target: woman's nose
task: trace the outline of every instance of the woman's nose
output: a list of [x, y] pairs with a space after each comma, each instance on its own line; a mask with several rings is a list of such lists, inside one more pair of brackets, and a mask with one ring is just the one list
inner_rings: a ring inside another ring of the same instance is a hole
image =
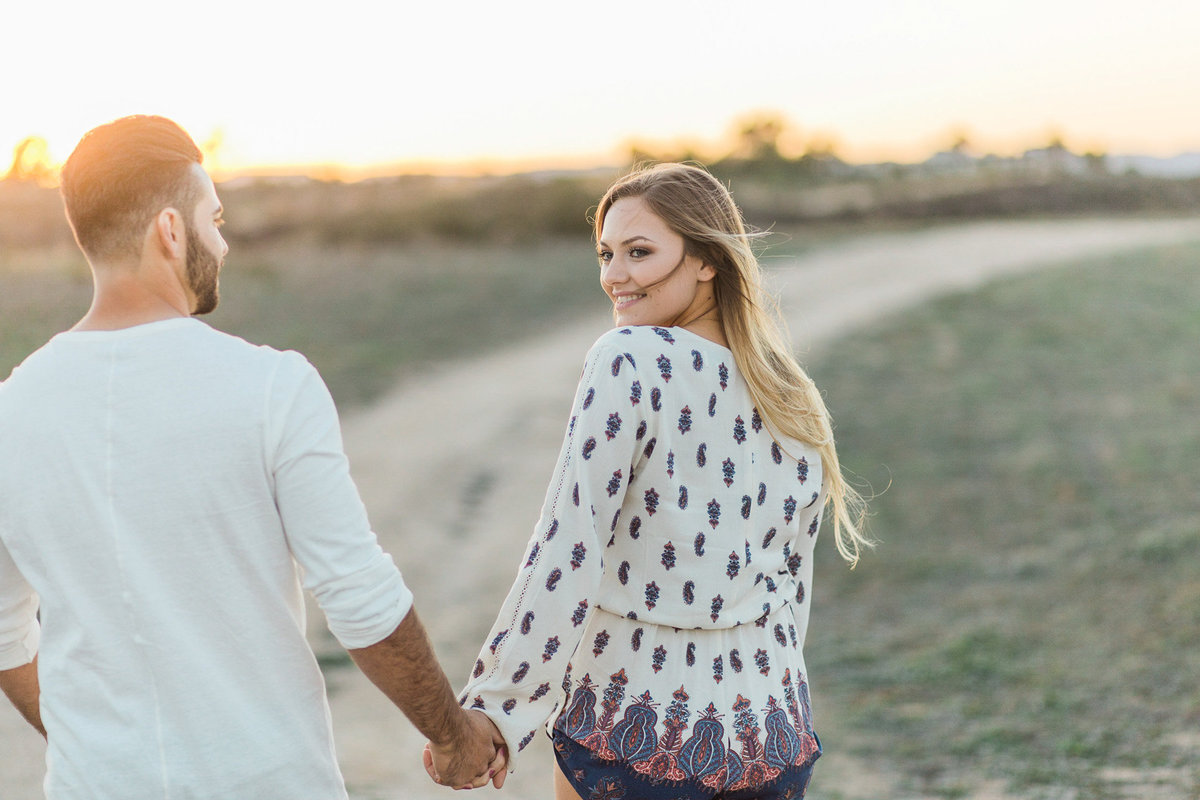
[[628, 277], [627, 271], [618, 259], [615, 257], [603, 266], [601, 273], [601, 280], [603, 285], [613, 287], [625, 282]]

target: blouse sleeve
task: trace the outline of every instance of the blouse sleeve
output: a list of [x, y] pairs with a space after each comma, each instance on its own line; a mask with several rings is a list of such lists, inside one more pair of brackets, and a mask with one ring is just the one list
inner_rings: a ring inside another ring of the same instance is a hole
[[559, 708], [566, 668], [578, 644], [594, 604], [603, 569], [602, 552], [616, 526], [636, 452], [636, 430], [642, 422], [641, 388], [634, 359], [603, 338], [589, 353], [574, 400], [570, 420], [536, 528], [530, 540], [514, 582], [475, 665], [473, 674], [460, 699], [461, 704], [484, 711], [496, 724], [508, 744], [510, 769], [538, 730]]

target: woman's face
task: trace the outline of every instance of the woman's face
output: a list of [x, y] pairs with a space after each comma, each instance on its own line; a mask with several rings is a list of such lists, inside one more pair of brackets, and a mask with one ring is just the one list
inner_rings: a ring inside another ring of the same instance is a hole
[[618, 199], [609, 209], [604, 219], [597, 250], [601, 268], [601, 283], [614, 305], [615, 325], [651, 325], [667, 327], [691, 321], [713, 305], [712, 279], [716, 271], [695, 256], [685, 255], [685, 241], [647, 206], [641, 196]]

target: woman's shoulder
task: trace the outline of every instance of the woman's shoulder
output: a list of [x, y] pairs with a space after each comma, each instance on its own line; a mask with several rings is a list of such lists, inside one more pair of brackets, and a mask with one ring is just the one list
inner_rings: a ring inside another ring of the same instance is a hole
[[[622, 364], [627, 363], [638, 373], [650, 377], [661, 376], [664, 386], [674, 376], [689, 375], [703, 381], [706, 376], [720, 385], [722, 390], [740, 381], [733, 355], [729, 349], [683, 328], [651, 326], [626, 326], [610, 330], [597, 339], [589, 353], [585, 369], [597, 370], [609, 366], [614, 377], [620, 376]], [[694, 389], [695, 381], [682, 381]], [[671, 388], [681, 384], [677, 380]]]
[[689, 351], [690, 334], [682, 332], [686, 336], [680, 336], [680, 329], [654, 326], [623, 326], [608, 331], [597, 339], [591, 349], [590, 354], [607, 353], [631, 355], [648, 355], [652, 357], [678, 350], [685, 353]]

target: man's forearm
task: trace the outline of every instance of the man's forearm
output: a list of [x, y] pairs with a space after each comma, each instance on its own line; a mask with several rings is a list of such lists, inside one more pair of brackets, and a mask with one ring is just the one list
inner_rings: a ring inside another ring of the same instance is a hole
[[435, 744], [444, 746], [461, 740], [465, 735], [465, 718], [414, 608], [388, 637], [376, 644], [365, 648], [348, 650], [350, 655], [365, 675], [394, 703], [400, 708], [418, 730]]
[[16, 668], [0, 671], [0, 688], [26, 720], [45, 738], [46, 733], [42, 723], [40, 712], [40, 691], [37, 672], [37, 660], [36, 655], [33, 662]]

